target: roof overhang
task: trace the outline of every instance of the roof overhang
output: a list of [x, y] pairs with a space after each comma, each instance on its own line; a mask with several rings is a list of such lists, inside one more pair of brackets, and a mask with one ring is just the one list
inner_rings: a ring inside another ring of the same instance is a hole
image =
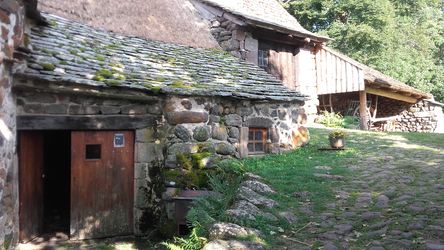
[[319, 43], [323, 43], [333, 39], [328, 38], [328, 37], [311, 34], [309, 34], [297, 31], [279, 26], [268, 23], [263, 22], [251, 19], [247, 20], [245, 20], [246, 23], [252, 26], [253, 26], [279, 32], [285, 34], [291, 35], [303, 39], [309, 38], [311, 41]]

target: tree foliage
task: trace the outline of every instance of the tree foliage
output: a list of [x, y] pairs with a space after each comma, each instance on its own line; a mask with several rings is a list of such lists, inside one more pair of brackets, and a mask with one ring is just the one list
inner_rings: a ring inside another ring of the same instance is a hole
[[444, 0], [287, 0], [285, 6], [289, 12], [295, 16], [306, 29], [334, 38], [328, 45], [355, 59], [399, 80], [419, 89], [433, 94], [437, 100], [444, 102]]

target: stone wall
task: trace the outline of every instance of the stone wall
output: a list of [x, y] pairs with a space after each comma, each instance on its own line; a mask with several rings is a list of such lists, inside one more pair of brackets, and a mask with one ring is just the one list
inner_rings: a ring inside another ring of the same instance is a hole
[[[301, 126], [306, 120], [305, 110], [301, 107], [302, 103], [283, 103], [244, 101], [213, 97], [209, 98], [189, 98], [171, 97], [166, 100], [164, 111], [169, 133], [167, 139], [166, 161], [165, 165], [168, 171], [182, 171], [182, 162], [178, 155], [198, 155], [203, 152], [209, 153], [201, 159], [200, 168], [212, 168], [218, 161], [232, 157], [237, 158], [248, 156], [248, 128], [266, 128], [268, 132], [268, 143], [267, 153], [277, 153], [295, 148], [307, 143], [308, 138], [307, 131]], [[178, 192], [177, 183], [167, 178], [167, 191], [164, 196], [168, 213], [170, 219], [174, 218], [174, 207], [173, 198]]]
[[236, 57], [241, 58], [257, 65], [258, 57], [258, 40], [254, 38], [250, 32], [247, 32], [245, 28], [223, 17], [219, 16], [215, 16], [211, 21], [211, 33], [218, 42], [222, 49], [229, 52]]
[[69, 115], [73, 117], [79, 116], [90, 115], [92, 119], [111, 115], [124, 117], [135, 116], [152, 116], [157, 117], [157, 126], [148, 125], [135, 130], [135, 147], [134, 186], [135, 190], [134, 195], [134, 231], [136, 235], [143, 235], [155, 228], [158, 224], [158, 220], [162, 215], [163, 211], [161, 201], [161, 195], [164, 188], [160, 173], [163, 166], [163, 152], [165, 144], [162, 119], [162, 100], [160, 97], [156, 103], [146, 103], [121, 99], [112, 99], [100, 97], [86, 96], [79, 94], [67, 94], [43, 93], [36, 90], [32, 90], [32, 86], [37, 86], [44, 87], [48, 90], [54, 89], [55, 85], [50, 84], [43, 82], [35, 82], [31, 80], [16, 79], [14, 84], [22, 86], [29, 86], [30, 90], [17, 90], [17, 116], [33, 115], [56, 116]]
[[247, 30], [243, 21], [232, 15], [217, 8], [204, 4], [199, 1], [192, 1], [193, 4], [199, 12], [202, 17], [210, 22], [210, 30], [212, 35], [216, 40], [222, 49], [229, 52], [236, 57], [241, 58], [257, 65], [258, 61], [258, 40], [254, 38], [252, 34]]
[[242, 151], [242, 129], [250, 127], [261, 128], [267, 128], [271, 144], [269, 152], [278, 152], [296, 147], [293, 140], [295, 132], [306, 120], [305, 110], [297, 103], [281, 103], [263, 102], [243, 101], [218, 98], [187, 98], [171, 97], [166, 101], [164, 114], [169, 127], [166, 160], [166, 166], [173, 168], [177, 165], [176, 153], [196, 153], [198, 148], [203, 145], [211, 148], [215, 153], [214, 157], [219, 158], [233, 157], [238, 158], [245, 156]]
[[0, 249], [7, 249], [14, 245], [18, 238], [18, 186], [17, 167], [16, 146], [15, 107], [14, 100], [11, 89], [12, 83], [12, 71], [14, 59], [14, 52], [17, 47], [22, 44], [24, 34], [23, 30], [24, 16], [24, 8], [21, 1], [8, 0], [0, 1]]
[[[111, 115], [116, 116], [135, 116], [152, 115], [157, 117], [157, 126], [148, 126], [136, 130], [135, 153], [135, 194], [134, 198], [135, 234], [142, 235], [156, 227], [163, 218], [164, 206], [162, 195], [165, 188], [162, 173], [163, 168], [177, 168], [179, 164], [177, 154], [192, 154], [204, 147], [212, 153], [205, 162], [205, 167], [210, 167], [217, 161], [231, 157], [238, 158], [247, 156], [248, 127], [266, 128], [268, 133], [267, 140], [267, 153], [277, 153], [295, 148], [306, 143], [308, 139], [307, 130], [301, 126], [306, 120], [305, 110], [301, 107], [302, 103], [280, 103], [264, 101], [242, 101], [228, 98], [212, 97], [179, 97], [151, 96], [156, 102], [146, 103], [122, 99], [111, 99], [103, 97], [85, 95], [85, 90], [78, 86], [73, 87], [79, 94], [74, 95], [67, 92], [57, 93], [60, 89], [56, 85], [39, 81], [16, 78], [15, 83], [17, 106], [17, 115], [21, 117], [33, 115], [56, 117], [68, 115], [72, 117], [89, 115], [93, 118]], [[102, 90], [101, 94], [107, 93], [111, 95], [111, 90]]]

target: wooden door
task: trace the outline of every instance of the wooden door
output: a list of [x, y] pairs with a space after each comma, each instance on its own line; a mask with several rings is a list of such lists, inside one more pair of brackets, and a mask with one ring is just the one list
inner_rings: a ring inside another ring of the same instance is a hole
[[19, 233], [20, 241], [25, 242], [30, 240], [37, 236], [41, 232], [43, 225], [43, 150], [44, 143], [43, 138], [43, 134], [38, 132], [32, 132], [24, 131], [19, 133]]
[[297, 67], [295, 56], [295, 49], [290, 47], [282, 46], [276, 46], [269, 50], [269, 72], [273, 75], [279, 78], [283, 82], [285, 86], [291, 89], [295, 89], [297, 86], [297, 77], [296, 70], [297, 72], [296, 66]]
[[76, 239], [99, 238], [120, 235], [128, 235], [133, 233], [133, 191], [134, 137], [133, 132], [125, 131], [72, 131], [71, 136], [72, 151], [71, 162], [71, 215], [70, 230], [71, 238]]

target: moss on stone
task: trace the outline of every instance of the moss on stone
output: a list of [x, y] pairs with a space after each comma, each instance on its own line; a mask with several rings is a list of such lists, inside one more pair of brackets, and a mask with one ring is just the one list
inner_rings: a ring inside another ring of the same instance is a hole
[[178, 183], [179, 183], [181, 178], [182, 178], [182, 174], [180, 170], [178, 169], [168, 169], [163, 172], [164, 177], [166, 181], [172, 181]]
[[109, 86], [118, 86], [122, 84], [122, 81], [121, 81], [114, 79], [105, 79], [103, 82]]
[[181, 80], [174, 80], [171, 84], [170, 86], [174, 88], [191, 88], [191, 86], [187, 85]]
[[117, 73], [118, 74], [115, 74], [113, 75], [116, 80], [122, 81], [126, 80], [126, 79], [125, 75]]
[[46, 49], [47, 48], [44, 48], [40, 49], [41, 52], [47, 54], [51, 54], [50, 50]]
[[166, 81], [166, 78], [162, 77], [158, 77], [154, 79], [154, 81], [159, 82], [161, 83]]
[[209, 152], [202, 152], [200, 153], [195, 153], [191, 155], [192, 161], [193, 161], [193, 165], [196, 166], [200, 169], [202, 169], [206, 167], [208, 158], [209, 157], [213, 154]]
[[55, 66], [54, 64], [50, 63], [42, 63], [41, 66], [42, 66], [44, 70], [49, 71], [54, 71], [56, 67]]
[[105, 57], [101, 55], [98, 55], [94, 58], [98, 61], [102, 61], [101, 62], [105, 61]]
[[49, 23], [51, 27], [55, 28], [59, 25], [58, 24], [55, 20], [51, 20]]
[[109, 79], [113, 77], [113, 75], [111, 71], [107, 69], [101, 69], [97, 71], [96, 74], [97, 75], [99, 75], [105, 78], [105, 79]]
[[117, 49], [122, 45], [118, 43], [111, 43], [113, 44], [106, 45], [105, 48], [108, 49]]
[[154, 94], [158, 94], [161, 93], [161, 87], [159, 86], [151, 86], [150, 89]]
[[172, 57], [167, 59], [167, 63], [172, 64], [170, 65], [175, 65], [176, 61], [176, 59]]
[[58, 63], [61, 65], [67, 65], [68, 63], [66, 61], [62, 60]]
[[[113, 78], [113, 74], [110, 70], [106, 69], [101, 69], [97, 71], [96, 71], [95, 75], [93, 78], [93, 80], [105, 82], [103, 81], [107, 80], [114, 80], [120, 83], [118, 80], [114, 79]], [[105, 84], [109, 84], [113, 85], [118, 83], [114, 82], [111, 81], [108, 83]]]
[[[204, 149], [204, 152], [192, 153], [176, 153], [176, 160], [182, 169], [172, 173], [169, 173], [165, 176], [167, 181], [170, 180], [176, 180], [178, 184], [186, 188], [208, 188], [208, 172], [212, 170], [206, 168], [209, 158], [214, 155], [214, 152], [209, 152]], [[203, 147], [199, 147], [199, 151], [206, 147], [202, 146]]]
[[225, 126], [226, 124], [226, 118], [225, 117], [221, 117], [219, 123], [220, 125]]
[[78, 54], [78, 50], [74, 49], [70, 49], [69, 52], [71, 54], [77, 56]]
[[181, 153], [177, 153], [176, 156], [176, 160], [179, 165], [184, 169], [187, 170], [192, 170], [193, 166], [193, 163], [190, 158], [188, 154]]
[[122, 63], [116, 62], [110, 62], [109, 65], [110, 67], [115, 68], [124, 68], [124, 65]]
[[208, 88], [208, 86], [201, 84], [197, 83], [193, 83], [191, 86], [191, 87], [196, 88], [201, 88], [199, 89]]

